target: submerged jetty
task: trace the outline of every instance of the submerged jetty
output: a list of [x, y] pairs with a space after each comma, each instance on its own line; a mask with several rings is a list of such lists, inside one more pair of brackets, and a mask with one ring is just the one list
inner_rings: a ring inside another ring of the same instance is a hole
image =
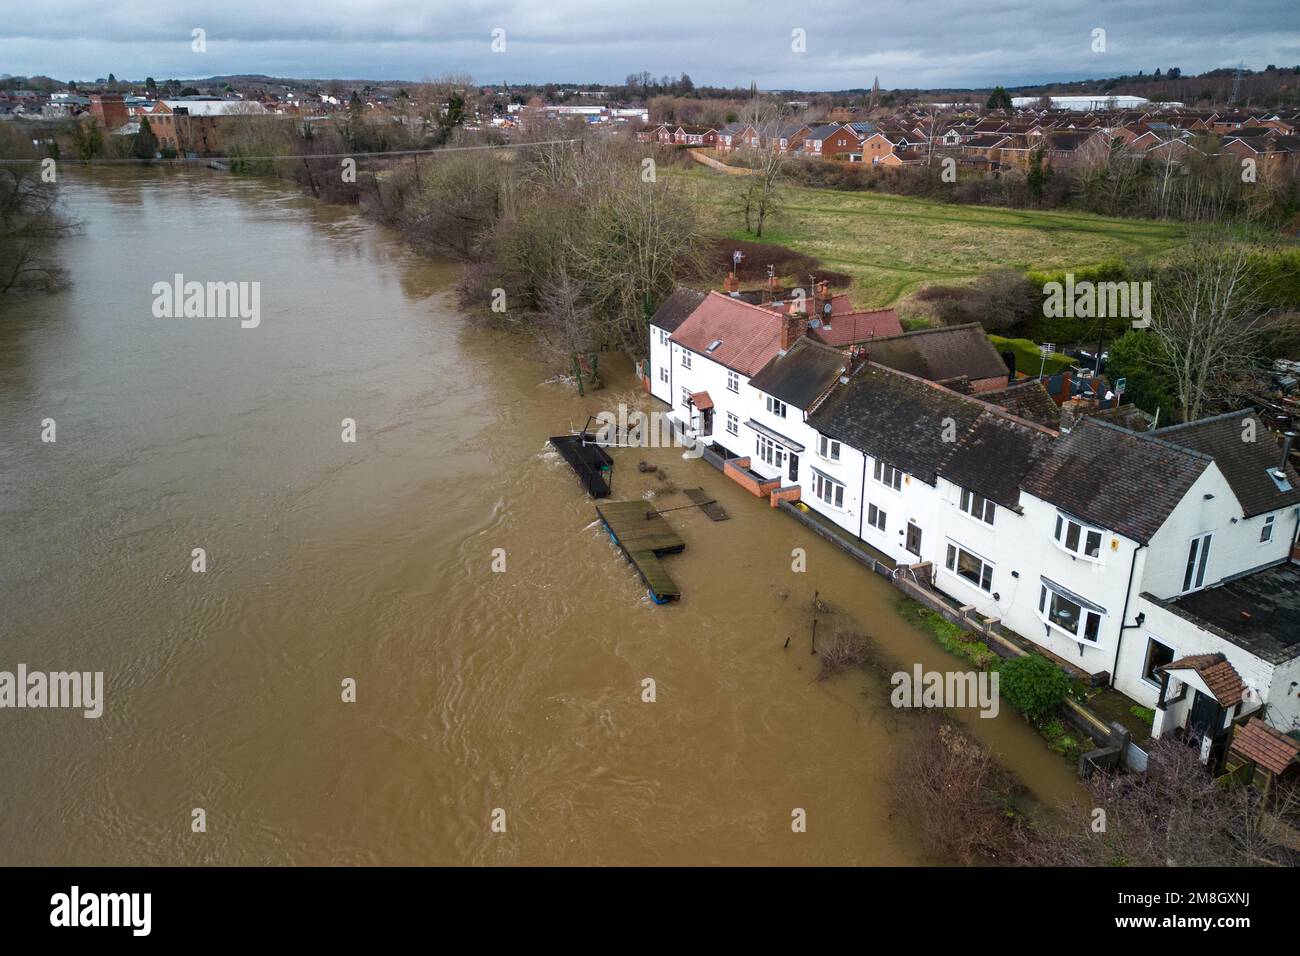
[[653, 600], [660, 604], [680, 598], [680, 590], [667, 571], [660, 559], [662, 555], [679, 553], [685, 549], [685, 543], [672, 529], [665, 518], [642, 500], [607, 502], [597, 506], [597, 513], [611, 537], [624, 553], [647, 586]]
[[551, 437], [549, 441], [572, 468], [587, 494], [594, 498], [607, 498], [611, 493], [612, 487], [613, 459], [599, 443], [595, 434], [585, 430], [575, 434]]

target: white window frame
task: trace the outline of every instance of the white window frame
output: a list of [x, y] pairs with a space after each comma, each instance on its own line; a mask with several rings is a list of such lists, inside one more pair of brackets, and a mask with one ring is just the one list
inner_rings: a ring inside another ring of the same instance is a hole
[[841, 453], [841, 444], [839, 441], [830, 439], [824, 435], [818, 435], [818, 455], [825, 460], [835, 462], [840, 461]]
[[885, 486], [901, 493], [903, 470], [888, 464], [877, 458], [874, 465], [873, 476], [875, 480]]
[[1266, 516], [1261, 528], [1259, 542], [1262, 543], [1267, 543], [1272, 541], [1272, 536], [1275, 523], [1275, 515], [1271, 514]]
[[[963, 581], [970, 586], [987, 593], [992, 593], [995, 565], [975, 552], [948, 538], [945, 556], [945, 567], [949, 572]], [[962, 553], [979, 562], [980, 568], [978, 581], [974, 581], [960, 571]]]
[[691, 392], [687, 386], [681, 386], [681, 406], [689, 411], [691, 405], [690, 395], [691, 397]]
[[1189, 542], [1181, 593], [1189, 593], [1204, 587], [1208, 562], [1207, 556], [1210, 551], [1213, 536], [1211, 531], [1194, 536]]
[[734, 413], [726, 412], [726, 432], [734, 436], [739, 436], [739, 419]]
[[868, 509], [867, 524], [879, 531], [885, 532], [887, 524], [887, 512], [873, 503], [869, 503]]
[[689, 349], [683, 348], [682, 347], [681, 352], [680, 362], [682, 366], [687, 369], [691, 369], [691, 353]]
[[766, 395], [766, 410], [775, 417], [785, 419], [788, 408], [787, 405], [771, 395]]
[[1147, 675], [1154, 645], [1158, 644], [1168, 649], [1171, 653], [1170, 661], [1176, 660], [1179, 656], [1176, 648], [1153, 636], [1149, 635], [1145, 654], [1142, 659], [1142, 671], [1140, 678], [1143, 682], [1158, 689], [1161, 685], [1161, 681], [1148, 677]]
[[[1084, 523], [1062, 512], [1058, 511], [1052, 539], [1060, 549], [1078, 558], [1092, 562], [1102, 562], [1103, 546], [1106, 534], [1104, 530]], [[1087, 553], [1087, 543], [1094, 535], [1097, 540], [1097, 552], [1094, 556]], [[1072, 529], [1077, 529], [1073, 548], [1069, 543]]]
[[758, 433], [756, 447], [759, 459], [768, 465], [784, 472], [788, 451], [785, 446], [762, 434]]
[[825, 504], [838, 510], [842, 511], [845, 487], [843, 483], [824, 477], [814, 470], [813, 475], [813, 486], [814, 496]]
[[670, 374], [668, 366], [666, 365], [660, 367], [660, 379], [662, 383], [670, 383]]
[[[1040, 583], [1040, 596], [1037, 608], [1038, 617], [1047, 625], [1074, 640], [1094, 645], [1100, 645], [1101, 622], [1104, 615], [1089, 608], [1084, 607], [1065, 595], [1046, 585]], [[1053, 619], [1050, 609], [1053, 602], [1058, 600], [1077, 607], [1079, 612], [1073, 630], [1065, 627]], [[1096, 621], [1095, 633], [1092, 638], [1087, 635], [1089, 618]]]
[[663, 329], [659, 329], [660, 344], [663, 346], [669, 346], [669, 333]]
[[727, 370], [727, 387], [728, 391], [739, 394], [739, 373], [732, 370]]
[[993, 526], [996, 513], [996, 503], [989, 499], [963, 487], [960, 492], [959, 507], [964, 513], [986, 525]]

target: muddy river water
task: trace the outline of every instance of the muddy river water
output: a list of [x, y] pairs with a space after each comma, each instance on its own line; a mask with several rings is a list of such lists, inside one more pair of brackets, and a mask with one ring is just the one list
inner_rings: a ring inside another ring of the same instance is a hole
[[[702, 462], [670, 449], [616, 451], [615, 498], [640, 496], [663, 485], [634, 466], [642, 458], [662, 466], [676, 487], [704, 486], [732, 515], [721, 523], [689, 509], [669, 515], [687, 550], [667, 560], [685, 598], [658, 608], [595, 520], [593, 505], [545, 439], [621, 402], [648, 407], [626, 360], [606, 359], [607, 388], [580, 399], [532, 357], [526, 341], [467, 323], [447, 290], [455, 269], [417, 257], [354, 210], [323, 206], [287, 187], [200, 170], [111, 169], [69, 173], [64, 202], [84, 229], [62, 249], [74, 283], [64, 293], [0, 305], [0, 667], [104, 672], [104, 716], [91, 720], [72, 710], [0, 710], [0, 864], [673, 863], [907, 864], [928, 862], [888, 803], [891, 765], [907, 738], [884, 693], [859, 671], [817, 682], [806, 614], [814, 588], [905, 666], [961, 667], [897, 612], [898, 591]], [[996, 719], [962, 719], [1040, 799], [1052, 803], [1076, 793], [1071, 768], [1005, 707]], [[242, 329], [237, 318], [156, 318], [153, 285], [179, 274], [188, 280], [260, 282], [260, 325]], [[791, 572], [793, 547], [807, 549], [807, 573]], [[792, 809], [806, 811], [807, 832], [791, 832]], [[665, 508], [689, 503], [674, 491], [655, 498]], [[205, 810], [207, 832], [192, 832], [193, 809]], [[356, 421], [356, 442], [342, 441], [343, 419]], [[344, 679], [355, 680], [356, 703], [341, 700]], [[56, 421], [56, 441], [41, 441], [44, 419]], [[642, 701], [643, 679], [655, 680], [655, 702]], [[206, 553], [206, 572], [192, 570], [194, 548]], [[504, 810], [505, 833], [490, 827], [496, 809]]]

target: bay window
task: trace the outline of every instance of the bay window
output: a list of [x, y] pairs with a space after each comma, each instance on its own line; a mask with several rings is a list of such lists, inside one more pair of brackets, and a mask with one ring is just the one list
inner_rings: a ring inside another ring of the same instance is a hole
[[1089, 527], [1078, 521], [1058, 513], [1054, 533], [1054, 540], [1065, 550], [1073, 554], [1093, 560], [1100, 560], [1103, 531]]
[[1073, 638], [1096, 644], [1099, 640], [1100, 621], [1104, 611], [1065, 589], [1043, 579], [1040, 588], [1039, 614], [1041, 619], [1053, 627], [1065, 632]]

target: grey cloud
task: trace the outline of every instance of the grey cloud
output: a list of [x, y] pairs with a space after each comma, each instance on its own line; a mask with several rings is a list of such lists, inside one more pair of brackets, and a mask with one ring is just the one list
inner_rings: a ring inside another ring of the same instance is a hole
[[[109, 5], [87, 0], [43, 0], [37, 13], [0, 22], [0, 64], [9, 73], [43, 73], [62, 78], [202, 76], [229, 73], [413, 80], [447, 71], [468, 72], [483, 82], [544, 80], [618, 82], [629, 72], [689, 73], [697, 83], [775, 88], [832, 89], [868, 86], [876, 74], [887, 87], [975, 86], [1089, 78], [1178, 66], [1187, 74], [1244, 61], [1251, 67], [1300, 64], [1300, 17], [1294, 0], [1234, 0], [1214, 6], [1146, 0], [992, 0], [921, 0], [909, 3], [799, 3], [679, 0], [600, 3], [480, 0], [452, 3], [421, 0], [228, 0], [220, 4], [182, 0], [162, 5], [126, 0]], [[190, 52], [190, 31], [197, 26], [207, 30], [208, 53]], [[799, 55], [790, 50], [790, 31], [797, 27], [807, 31], [808, 51]], [[1098, 55], [1089, 49], [1094, 27], [1107, 30], [1108, 52]], [[490, 52], [491, 30], [507, 30], [507, 53]]]

